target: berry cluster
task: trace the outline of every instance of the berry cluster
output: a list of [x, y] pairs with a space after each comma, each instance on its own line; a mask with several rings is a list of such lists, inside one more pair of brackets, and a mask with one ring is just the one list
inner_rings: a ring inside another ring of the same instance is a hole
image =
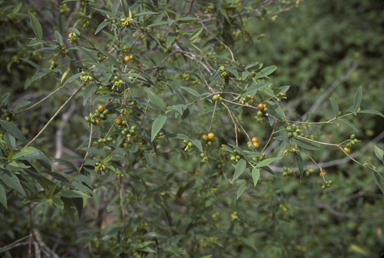
[[99, 120], [105, 120], [108, 118], [107, 113], [108, 115], [108, 110], [104, 108], [104, 106], [103, 105], [99, 105], [97, 109], [95, 109], [94, 113], [90, 113], [89, 116], [84, 117], [85, 120], [89, 123], [96, 124], [100, 124], [101, 121]]
[[230, 158], [231, 161], [235, 161], [237, 163], [241, 158], [241, 157], [237, 151], [238, 150], [235, 150], [231, 153]]
[[247, 143], [248, 147], [249, 148], [253, 147], [254, 148], [258, 148], [259, 146], [258, 141], [259, 143], [259, 141], [258, 137], [254, 137], [250, 140], [253, 142], [249, 142]]
[[77, 36], [77, 34], [73, 32], [72, 32], [68, 34], [69, 42], [73, 43], [75, 46], [78, 46], [79, 44]]
[[215, 94], [212, 98], [213, 101], [216, 101], [223, 102], [224, 99], [217, 94]]
[[243, 105], [243, 104], [248, 105], [252, 105], [253, 103], [253, 97], [250, 95], [245, 95], [247, 96], [242, 96], [239, 101], [239, 103]]
[[213, 133], [208, 133], [208, 135], [202, 135], [201, 139], [203, 143], [204, 143], [208, 146], [210, 146], [216, 141], [215, 137]]
[[84, 82], [93, 81], [94, 79], [93, 77], [88, 74], [86, 73], [88, 72], [82, 71], [82, 76], [80, 76], [80, 80]]
[[344, 152], [348, 154], [349, 154], [351, 150], [350, 149], [355, 143], [359, 142], [357, 138], [356, 140], [356, 137], [353, 133], [350, 137], [350, 139], [349, 144], [348, 142], [344, 148]]
[[185, 151], [189, 151], [195, 146], [192, 141], [190, 141], [186, 139], [184, 141], [183, 139], [184, 146], [182, 147], [184, 150]]
[[294, 124], [290, 127], [291, 126], [286, 127], [287, 135], [288, 138], [297, 138], [301, 133], [301, 132], [298, 127]]
[[55, 69], [58, 65], [58, 62], [57, 62], [53, 60], [48, 61], [50, 62], [50, 66], [49, 69], [51, 70]]
[[1, 115], [1, 119], [4, 120], [8, 121], [8, 122], [13, 120], [14, 114], [13, 114], [9, 111], [8, 110], [3, 114]]
[[258, 109], [257, 116], [255, 116], [255, 118], [258, 122], [259, 121], [261, 116], [265, 115], [265, 114], [268, 110], [267, 105], [265, 104], [260, 103], [260, 105], [259, 103], [257, 107]]

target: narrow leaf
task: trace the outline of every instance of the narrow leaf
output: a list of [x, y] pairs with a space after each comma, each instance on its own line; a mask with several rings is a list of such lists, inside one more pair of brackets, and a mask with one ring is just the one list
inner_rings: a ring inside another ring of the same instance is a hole
[[237, 201], [239, 198], [242, 194], [247, 188], [245, 181], [239, 188], [237, 194]]
[[375, 154], [379, 160], [383, 162], [384, 165], [384, 151], [382, 150], [374, 144], [374, 150]]
[[0, 120], [0, 125], [10, 134], [16, 138], [24, 143], [28, 142], [24, 135], [12, 122], [8, 122], [4, 120]]
[[305, 149], [310, 150], [319, 150], [321, 147], [316, 144], [313, 143], [302, 139], [294, 138], [293, 137], [293, 141], [299, 146]]
[[240, 159], [240, 160], [237, 165], [235, 171], [234, 175], [232, 179], [234, 181], [245, 171], [246, 165], [246, 161], [244, 159]]
[[362, 98], [362, 87], [360, 86], [355, 94], [354, 98], [353, 111], [356, 111], [360, 106]]
[[352, 128], [354, 131], [359, 132], [358, 130], [353, 124], [346, 120], [341, 118], [337, 119], [342, 122]]
[[192, 41], [198, 37], [201, 33], [203, 31], [203, 27], [200, 28], [196, 30], [190, 35], [189, 40]]
[[153, 125], [152, 124], [151, 135], [151, 143], [154, 140], [158, 132], [161, 130], [165, 123], [167, 119], [167, 116], [165, 115], [161, 115], [155, 119]]
[[384, 118], [384, 116], [381, 112], [374, 110], [362, 110], [356, 113], [360, 113], [373, 114], [378, 115]]
[[0, 179], [7, 185], [18, 192], [23, 196], [26, 196], [26, 194], [22, 186], [21, 185], [19, 180], [17, 176], [13, 173], [7, 170], [3, 169], [1, 170], [0, 171]]
[[375, 171], [372, 171], [373, 173], [376, 184], [378, 185], [384, 195], [384, 178], [379, 174]]
[[29, 15], [32, 28], [37, 38], [41, 41], [42, 39], [42, 27], [40, 23], [36, 17], [31, 13], [29, 11]]
[[339, 114], [339, 108], [337, 103], [335, 99], [331, 97], [330, 99], [331, 103], [334, 113], [334, 114], [336, 118]]
[[151, 104], [155, 105], [157, 107], [163, 111], [165, 111], [165, 105], [162, 99], [159, 97], [154, 93], [152, 91], [146, 90], [147, 95], [150, 100]]
[[266, 159], [260, 162], [255, 166], [257, 167], [263, 167], [268, 165], [277, 160], [281, 159], [283, 157], [275, 157], [277, 158], [272, 158]]
[[6, 192], [1, 182], [0, 184], [0, 202], [6, 209], [7, 207], [7, 199]]
[[252, 177], [254, 184], [255, 187], [257, 183], [260, 176], [260, 172], [258, 168], [253, 168], [252, 171]]

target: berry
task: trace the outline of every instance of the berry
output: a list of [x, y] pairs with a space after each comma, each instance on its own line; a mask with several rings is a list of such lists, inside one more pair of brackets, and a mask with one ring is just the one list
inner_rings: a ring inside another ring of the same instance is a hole
[[117, 118], [114, 120], [115, 124], [119, 125], [120, 124], [122, 123], [122, 119], [118, 117], [119, 118]]
[[264, 105], [261, 103], [256, 107], [261, 111], [264, 109]]
[[212, 98], [213, 101], [215, 101], [219, 100], [220, 96], [216, 94], [216, 96], [215, 94]]
[[259, 110], [257, 113], [258, 118], [259, 117], [263, 115], [263, 112]]
[[88, 116], [84, 117], [84, 118], [86, 122], [90, 122], [91, 120], [92, 119]]
[[296, 132], [292, 132], [294, 133], [292, 134], [294, 138], [297, 138], [298, 137], [298, 133], [295, 131]]
[[344, 151], [345, 153], [349, 154], [350, 152], [350, 148], [346, 147], [345, 146]]
[[323, 177], [327, 174], [323, 171], [319, 173], [319, 176]]
[[259, 139], [257, 137], [253, 137], [252, 140], [252, 142], [257, 143], [258, 143]]
[[104, 110], [104, 106], [103, 105], [99, 105], [97, 109], [98, 109], [99, 112], [103, 112]]
[[207, 136], [209, 140], [215, 139], [214, 138], [214, 134], [213, 133], [209, 133]]
[[206, 141], [208, 140], [208, 136], [206, 135], [202, 135], [201, 140]]
[[125, 56], [124, 60], [125, 62], [129, 62], [131, 59], [131, 57], [129, 56]]
[[353, 133], [350, 137], [351, 140], [354, 140], [355, 139], [355, 135]]
[[255, 148], [258, 148], [259, 146], [260, 145], [256, 142], [253, 142], [252, 146]]

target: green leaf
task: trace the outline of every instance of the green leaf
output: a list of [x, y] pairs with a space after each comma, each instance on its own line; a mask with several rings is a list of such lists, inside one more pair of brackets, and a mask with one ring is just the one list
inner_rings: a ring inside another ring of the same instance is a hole
[[257, 167], [263, 167], [268, 165], [277, 160], [281, 159], [283, 157], [275, 157], [277, 158], [272, 158], [266, 159], [260, 162], [255, 166]]
[[14, 155], [13, 156], [13, 151], [12, 149], [9, 153], [8, 157], [8, 161], [9, 163], [12, 159]]
[[379, 160], [383, 162], [384, 165], [384, 151], [382, 150], [374, 144], [374, 150], [375, 154]]
[[26, 62], [31, 65], [37, 69], [41, 72], [45, 73], [47, 72], [44, 72], [42, 68], [38, 65], [32, 61], [31, 61], [27, 59], [22, 58], [18, 58], [21, 60]]
[[20, 109], [31, 104], [31, 102], [29, 101], [23, 101], [19, 103], [18, 103], [13, 110], [15, 112], [16, 112]]
[[56, 41], [62, 45], [64, 44], [62, 36], [56, 29], [54, 32], [54, 33]]
[[176, 38], [178, 34], [174, 28], [169, 34], [168, 33], [166, 45], [167, 49], [170, 47]]
[[200, 28], [196, 30], [189, 36], [189, 40], [192, 41], [198, 37], [201, 33], [203, 31], [203, 27]]
[[253, 168], [252, 171], [252, 177], [254, 184], [255, 187], [257, 183], [260, 176], [260, 172], [258, 168]]
[[72, 198], [72, 200], [78, 212], [79, 220], [81, 217], [81, 216], [84, 204], [83, 202], [83, 198]]
[[240, 159], [240, 160], [237, 165], [235, 171], [234, 175], [232, 179], [232, 181], [234, 181], [238, 178], [239, 178], [240, 175], [245, 172], [247, 162], [243, 159]]
[[293, 141], [299, 146], [305, 149], [310, 150], [318, 150], [322, 147], [314, 143], [307, 141], [303, 139], [295, 138], [293, 138]]
[[334, 114], [336, 118], [339, 114], [339, 108], [337, 103], [335, 99], [331, 97], [330, 99], [331, 103], [334, 113]]
[[23, 196], [26, 196], [26, 194], [22, 186], [21, 185], [19, 180], [17, 176], [13, 173], [5, 169], [1, 169], [3, 170], [0, 170], [0, 179], [7, 185], [18, 192]]
[[191, 94], [197, 97], [200, 97], [201, 96], [200, 93], [199, 93], [195, 90], [194, 89], [181, 86], [179, 87], [187, 91]]
[[127, 0], [120, 0], [123, 10], [125, 17], [128, 18], [129, 16], [129, 6], [127, 2]]
[[219, 69], [217, 70], [216, 71], [210, 78], [209, 77], [208, 83], [210, 83], [218, 77], [221, 72], [221, 70]]
[[267, 67], [261, 70], [261, 71], [256, 74], [256, 77], [257, 79], [262, 78], [268, 78], [268, 75], [272, 74], [272, 73], [278, 68], [274, 65]]
[[159, 235], [161, 234], [154, 232], [150, 232], [145, 234], [141, 237], [144, 238], [157, 238], [168, 239], [167, 236], [163, 235]]
[[34, 32], [37, 38], [41, 41], [42, 39], [42, 27], [39, 21], [38, 20], [32, 13], [28, 12], [29, 14], [31, 25]]
[[185, 17], [177, 18], [176, 21], [188, 21], [199, 20], [199, 18], [194, 17], [190, 17], [189, 16]]
[[247, 70], [253, 67], [258, 65], [260, 63], [258, 62], [254, 63], [252, 63], [246, 66], [245, 69], [246, 70]]
[[109, 24], [109, 20], [105, 21], [102, 21], [104, 22], [100, 23], [94, 34], [95, 35]]
[[303, 162], [302, 157], [300, 153], [301, 152], [294, 152], [293, 155], [294, 153], [294, 157], [300, 172], [300, 181], [303, 175]]
[[237, 194], [237, 201], [239, 198], [242, 194], [247, 188], [245, 181], [239, 188]]
[[69, 84], [70, 83], [79, 78], [82, 74], [83, 73], [78, 73], [74, 75], [67, 79], [63, 85]]
[[358, 130], [353, 124], [346, 120], [341, 118], [337, 119], [342, 122], [352, 128], [354, 131], [359, 132]]
[[121, 65], [117, 62], [116, 58], [112, 56], [109, 52], [106, 51], [102, 48], [97, 49], [102, 52], [105, 56], [107, 56], [109, 60], [113, 62], [117, 68], [121, 71]]
[[96, 84], [89, 84], [85, 89], [83, 95], [83, 105], [85, 106], [89, 98], [92, 94], [98, 87]]
[[90, 198], [90, 196], [80, 191], [74, 190], [67, 190], [63, 192], [60, 192], [60, 196], [68, 198], [79, 198], [81, 197]]
[[242, 242], [246, 245], [252, 249], [256, 252], [258, 252], [258, 250], [252, 243], [251, 241], [244, 237], [240, 237], [241, 242]]
[[384, 118], [384, 116], [381, 112], [374, 110], [361, 110], [356, 113], [360, 113], [373, 114], [378, 115]]
[[32, 153], [36, 153], [33, 151], [20, 151], [19, 153], [15, 154], [12, 158], [12, 159], [17, 160], [19, 158], [23, 157]]
[[232, 73], [236, 78], [237, 79], [239, 79], [239, 75], [237, 70], [233, 68], [229, 67], [226, 67], [226, 70]]
[[1, 182], [0, 184], [0, 202], [6, 209], [7, 207], [7, 199], [6, 192]]
[[0, 120], [0, 125], [10, 134], [16, 138], [24, 143], [27, 143], [27, 140], [23, 134], [12, 122], [8, 122], [4, 120]]
[[384, 178], [379, 174], [375, 171], [372, 171], [372, 173], [373, 173], [376, 184], [378, 185], [384, 195]]
[[280, 106], [275, 103], [271, 101], [267, 101], [267, 102], [277, 114], [279, 114], [282, 119], [286, 120], [285, 114], [283, 110], [282, 110]]
[[258, 89], [262, 89], [272, 84], [255, 84], [253, 83], [248, 89], [247, 87], [246, 93], [245, 91], [244, 95], [250, 95], [254, 96], [256, 93]]
[[160, 115], [155, 119], [151, 129], [151, 143], [154, 140], [158, 132], [161, 130], [165, 123], [167, 119], [167, 116], [165, 115]]
[[356, 111], [360, 106], [362, 98], [362, 87], [360, 86], [355, 94], [354, 98], [353, 107], [353, 111]]
[[84, 148], [81, 148], [81, 150], [87, 151], [87, 152], [102, 156], [104, 159], [106, 156], [106, 154], [104, 150], [90, 147], [91, 148], [86, 147], [82, 147]]
[[162, 99], [159, 97], [154, 93], [152, 91], [146, 90], [147, 95], [150, 100], [151, 104], [155, 105], [157, 107], [163, 111], [165, 111], [165, 105]]

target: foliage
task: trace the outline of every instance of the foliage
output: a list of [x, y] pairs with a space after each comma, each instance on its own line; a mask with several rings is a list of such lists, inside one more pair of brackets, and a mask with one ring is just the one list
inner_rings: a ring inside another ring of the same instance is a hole
[[[12, 87], [2, 89], [0, 125], [0, 207], [2, 235], [0, 241], [5, 257], [26, 257], [36, 247], [49, 257], [56, 254], [77, 257], [245, 257], [250, 257], [256, 253], [262, 257], [312, 257], [320, 253], [326, 257], [345, 256], [352, 257], [375, 256], [383, 249], [381, 219], [384, 156], [380, 143], [383, 117], [378, 93], [383, 88], [379, 60], [375, 55], [382, 41], [378, 3], [338, 2], [328, 5], [329, 1], [241, 1], [237, 0], [193, 1], [66, 1], [58, 4], [52, 0], [44, 7], [17, 1], [1, 2], [3, 55], [1, 83]], [[351, 26], [346, 17], [354, 21]]]

